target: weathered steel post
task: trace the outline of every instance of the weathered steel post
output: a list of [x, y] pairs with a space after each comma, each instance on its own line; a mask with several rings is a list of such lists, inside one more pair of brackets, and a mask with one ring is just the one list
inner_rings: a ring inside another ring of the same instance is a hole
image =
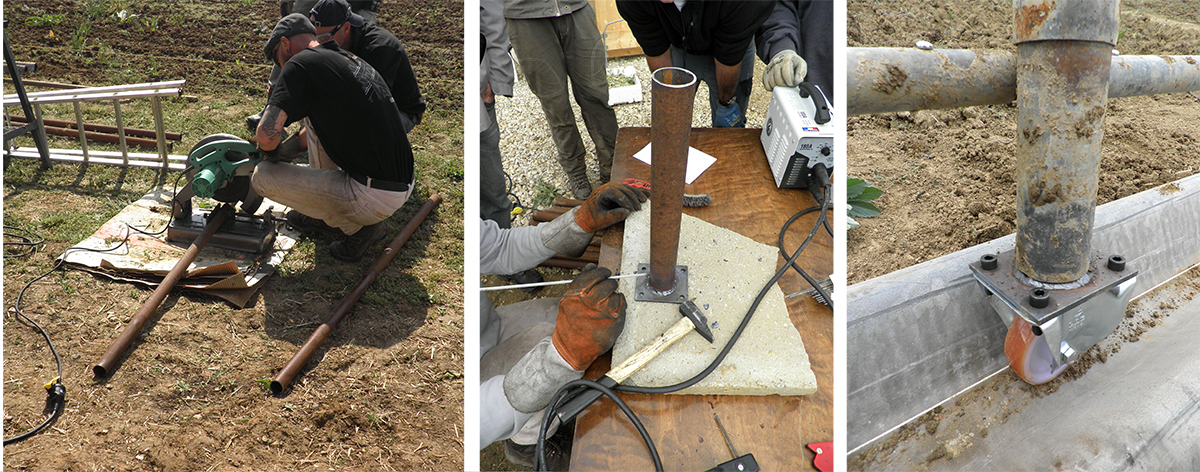
[[684, 69], [671, 67], [658, 69], [653, 74], [651, 132], [651, 235], [650, 286], [659, 292], [670, 292], [675, 288], [676, 269], [686, 166], [697, 78], [694, 74]]
[[1096, 202], [1102, 136], [1112, 51], [1118, 31], [1118, 0], [1017, 0], [1014, 4], [1015, 42], [1018, 46], [1017, 65], [1017, 161], [1016, 264], [1018, 270], [1035, 280], [1048, 283], [1070, 283], [1085, 277], [1089, 267], [1092, 231]]

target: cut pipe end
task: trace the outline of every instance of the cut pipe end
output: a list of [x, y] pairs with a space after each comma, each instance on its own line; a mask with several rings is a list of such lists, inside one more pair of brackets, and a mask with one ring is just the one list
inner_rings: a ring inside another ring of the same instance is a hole
[[281, 394], [285, 387], [279, 380], [272, 380], [269, 387], [272, 395], [277, 395]]
[[107, 378], [108, 376], [108, 372], [107, 368], [101, 365], [97, 365], [93, 367], [94, 378], [98, 379]]
[[697, 78], [695, 74], [686, 69], [674, 67], [664, 67], [654, 71], [652, 75], [653, 82], [657, 85], [672, 88], [679, 88], [679, 89], [691, 87], [696, 85]]

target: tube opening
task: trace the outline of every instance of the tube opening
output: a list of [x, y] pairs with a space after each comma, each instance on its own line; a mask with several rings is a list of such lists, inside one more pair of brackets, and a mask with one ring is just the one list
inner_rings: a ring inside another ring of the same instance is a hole
[[697, 78], [695, 74], [685, 69], [674, 67], [666, 67], [655, 70], [652, 75], [652, 79], [655, 84], [671, 88], [687, 88], [695, 85]]

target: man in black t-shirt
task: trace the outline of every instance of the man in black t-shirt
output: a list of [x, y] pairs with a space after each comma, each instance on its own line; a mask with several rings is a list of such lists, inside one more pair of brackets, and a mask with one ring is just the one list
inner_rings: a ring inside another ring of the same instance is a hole
[[388, 85], [403, 118], [406, 132], [419, 124], [426, 107], [405, 49], [398, 39], [388, 31], [364, 20], [359, 14], [352, 12], [350, 4], [345, 0], [319, 0], [308, 14], [316, 29], [318, 41], [326, 41], [331, 38], [338, 43], [339, 47], [352, 53], [365, 60], [378, 71]]
[[[331, 254], [338, 260], [358, 261], [371, 246], [387, 235], [385, 220], [408, 200], [415, 183], [412, 152], [404, 130], [400, 114], [383, 79], [367, 62], [349, 52], [340, 50], [334, 42], [318, 43], [314, 27], [305, 15], [295, 13], [280, 19], [264, 49], [265, 55], [282, 67], [280, 79], [271, 95], [256, 134], [258, 145], [268, 157], [256, 167], [251, 182], [258, 194], [294, 208], [288, 215], [289, 223], [302, 230], [316, 230], [347, 235], [330, 247]], [[298, 154], [305, 147], [308, 152], [311, 165], [307, 168], [277, 161], [282, 157]], [[310, 125], [300, 131], [297, 137], [282, 141], [284, 126], [305, 118]]]

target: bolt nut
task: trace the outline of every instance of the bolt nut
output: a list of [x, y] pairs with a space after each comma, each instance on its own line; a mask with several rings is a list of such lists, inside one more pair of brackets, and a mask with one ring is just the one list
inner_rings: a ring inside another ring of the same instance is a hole
[[1030, 291], [1029, 302], [1030, 305], [1035, 308], [1046, 308], [1049, 304], [1049, 291], [1043, 288], [1035, 288]]
[[980, 260], [981, 268], [989, 271], [997, 269], [998, 265], [998, 261], [995, 254], [986, 254], [982, 256], [981, 255]]
[[1120, 255], [1113, 255], [1108, 258], [1107, 265], [1108, 269], [1116, 272], [1120, 272], [1125, 270], [1126, 262], [1125, 258]]

